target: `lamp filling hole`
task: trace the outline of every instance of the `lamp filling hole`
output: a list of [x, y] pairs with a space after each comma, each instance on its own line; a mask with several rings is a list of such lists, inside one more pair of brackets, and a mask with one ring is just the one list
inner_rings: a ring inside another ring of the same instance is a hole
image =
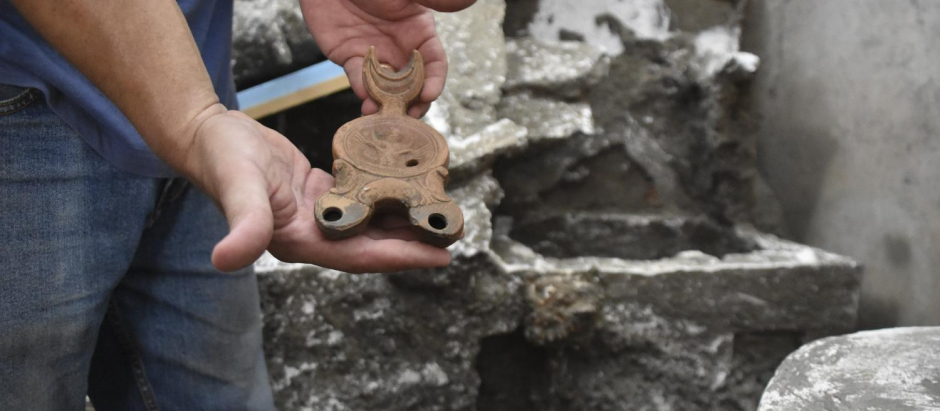
[[332, 222], [338, 221], [342, 218], [343, 214], [342, 210], [335, 207], [330, 207], [325, 210], [323, 214], [323, 218], [325, 221]]
[[419, 161], [415, 159], [414, 159], [406, 161], [406, 166], [409, 167], [414, 167], [418, 165], [419, 163]]
[[447, 227], [447, 219], [443, 215], [435, 213], [436, 214], [431, 214], [428, 218], [428, 222], [431, 227], [438, 230], [441, 230]]

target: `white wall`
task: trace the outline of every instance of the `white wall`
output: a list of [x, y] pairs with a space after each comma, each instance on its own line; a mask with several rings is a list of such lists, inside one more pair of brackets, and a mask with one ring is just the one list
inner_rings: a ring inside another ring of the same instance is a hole
[[859, 323], [864, 327], [903, 325], [940, 325], [940, 1], [828, 0], [751, 0], [745, 22], [744, 49], [759, 55], [763, 61], [752, 96], [762, 117], [759, 150], [760, 170], [783, 204], [787, 228], [795, 240], [854, 257], [866, 266]]

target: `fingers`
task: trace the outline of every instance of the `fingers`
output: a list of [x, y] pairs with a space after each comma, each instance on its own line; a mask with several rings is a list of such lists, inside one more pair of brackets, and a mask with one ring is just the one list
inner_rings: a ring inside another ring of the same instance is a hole
[[335, 183], [333, 176], [323, 170], [316, 168], [311, 168], [303, 190], [304, 203], [311, 208], [315, 205], [316, 201], [322, 194], [327, 192], [334, 187]]
[[[430, 108], [430, 103], [440, 97], [445, 85], [448, 65], [443, 47], [438, 37], [434, 36], [419, 47], [419, 51], [425, 59], [425, 81], [420, 95], [408, 110], [408, 115], [417, 118], [423, 117]], [[362, 115], [370, 115], [378, 112], [379, 106], [368, 94], [362, 81], [362, 73], [364, 58], [359, 56], [349, 58], [343, 65], [353, 91], [363, 102], [361, 108]], [[410, 57], [410, 53], [403, 53], [396, 47], [384, 49], [377, 49], [379, 60], [384, 63], [392, 64], [397, 70], [407, 64], [406, 56]]]
[[399, 239], [405, 241], [420, 241], [421, 237], [417, 229], [413, 227], [409, 226], [407, 227], [403, 227], [392, 229], [387, 229], [367, 228], [363, 235], [374, 240]]
[[394, 272], [412, 269], [441, 267], [448, 265], [451, 259], [450, 253], [446, 250], [423, 243], [398, 239], [373, 240], [364, 235], [332, 243], [336, 246], [337, 252], [332, 255], [329, 262], [333, 268], [352, 273], [383, 273]]
[[228, 190], [221, 194], [220, 203], [229, 224], [230, 230], [229, 234], [218, 243], [212, 252], [212, 262], [220, 271], [233, 271], [244, 267], [252, 263], [260, 257], [270, 242], [273, 232], [273, 216], [264, 180], [250, 177], [243, 182], [237, 185], [238, 190]]
[[477, 0], [415, 0], [415, 2], [424, 6], [440, 12], [454, 12], [462, 10], [474, 4]]
[[384, 230], [393, 230], [399, 228], [406, 227], [410, 227], [411, 225], [410, 221], [406, 218], [402, 217], [398, 215], [390, 214], [386, 214], [384, 215], [378, 216], [372, 221], [375, 221], [377, 226]]
[[343, 68], [348, 78], [350, 85], [354, 92], [361, 100], [365, 100], [369, 98], [368, 94], [364, 86], [362, 76], [362, 69], [364, 58], [362, 57], [352, 57], [343, 64]]
[[408, 110], [408, 115], [414, 118], [419, 119], [423, 117], [426, 114], [430, 107], [430, 103], [414, 103]]
[[445, 85], [448, 68], [446, 53], [441, 42], [439, 37], [434, 36], [420, 46], [418, 50], [425, 59], [425, 80], [423, 89], [419, 97], [419, 102], [430, 103], [437, 99], [441, 94]]
[[363, 101], [361, 109], [361, 112], [363, 116], [377, 113], [379, 111], [379, 107], [377, 103], [370, 97]]

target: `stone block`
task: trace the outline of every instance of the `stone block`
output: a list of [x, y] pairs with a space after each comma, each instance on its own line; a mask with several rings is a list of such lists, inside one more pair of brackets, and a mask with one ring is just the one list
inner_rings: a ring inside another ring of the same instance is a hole
[[[452, 248], [454, 263], [445, 269], [389, 275], [351, 275], [309, 266], [282, 264], [270, 259], [259, 263], [269, 366], [279, 407], [290, 409], [422, 410], [473, 409], [479, 404], [490, 404], [492, 410], [521, 409], [580, 410], [649, 409], [656, 404], [680, 409], [753, 410], [762, 385], [782, 357], [797, 347], [803, 338], [843, 332], [852, 327], [859, 279], [857, 266], [849, 260], [740, 227], [724, 234], [750, 246], [746, 251], [730, 247], [714, 256], [691, 250], [646, 261], [599, 256], [606, 233], [580, 234], [582, 256], [546, 257], [512, 238], [511, 219], [499, 217], [493, 229], [491, 211], [502, 196], [495, 179], [484, 174], [449, 191], [466, 215], [467, 237]], [[501, 370], [544, 370], [539, 380], [518, 383], [500, 380]], [[508, 343], [520, 356], [505, 359], [495, 352]], [[648, 223], [622, 218], [623, 229]]]
[[808, 411], [812, 410], [855, 411], [872, 410], [917, 411], [940, 410], [940, 327], [913, 327], [868, 331], [822, 339], [806, 345], [786, 358], [775, 374], [761, 400], [759, 411]]

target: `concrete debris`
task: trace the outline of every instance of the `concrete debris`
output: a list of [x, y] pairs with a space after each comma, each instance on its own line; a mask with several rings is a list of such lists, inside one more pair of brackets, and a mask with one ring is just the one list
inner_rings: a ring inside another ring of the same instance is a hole
[[450, 150], [450, 161], [449, 168], [452, 174], [459, 176], [473, 173], [482, 170], [488, 169], [494, 159], [498, 155], [521, 149], [526, 143], [527, 129], [508, 119], [502, 119], [469, 136], [463, 137], [453, 136], [447, 139]]
[[527, 90], [505, 95], [497, 107], [497, 116], [502, 119], [508, 119], [528, 129], [528, 141], [533, 142], [543, 139], [557, 139], [569, 137], [576, 133], [589, 134], [595, 134], [595, 129], [591, 107], [585, 102], [570, 102], [538, 96]]
[[755, 54], [739, 51], [740, 27], [732, 28], [720, 26], [699, 33], [694, 39], [695, 54], [694, 63], [700, 76], [707, 78], [715, 76], [718, 72], [725, 70], [750, 74], [755, 73], [759, 65], [759, 59]]
[[448, 56], [449, 66], [448, 77], [443, 94], [432, 106], [429, 122], [447, 136], [468, 136], [477, 132], [487, 125], [496, 121], [495, 105], [500, 99], [502, 87], [506, 77], [506, 64], [505, 41], [501, 26], [505, 10], [505, 3], [501, 0], [482, 0], [458, 14], [435, 13], [436, 25]]
[[694, 250], [718, 257], [728, 253], [745, 253], [753, 250], [757, 247], [738, 235], [730, 228], [719, 225], [706, 218], [694, 216], [673, 216], [564, 211], [566, 212], [537, 215], [529, 214], [525, 219], [514, 224], [510, 235], [543, 255], [564, 258], [586, 255], [642, 260], [671, 257], [683, 251]]
[[617, 28], [600, 22], [613, 20], [633, 33], [638, 39], [663, 41], [669, 37], [670, 13], [661, 0], [604, 1], [541, 0], [524, 33], [544, 40], [561, 40], [562, 36], [576, 37], [588, 43], [597, 45], [612, 55], [619, 55], [624, 49]]
[[506, 6], [504, 0], [481, 0], [461, 13], [435, 13], [435, 19], [440, 36], [448, 55], [449, 67], [448, 78], [444, 93], [451, 93], [461, 105], [472, 109], [479, 105], [494, 105], [500, 99], [500, 90], [506, 78], [506, 48], [502, 26]]
[[489, 252], [492, 238], [492, 214], [490, 209], [495, 207], [502, 199], [503, 193], [495, 179], [490, 174], [484, 174], [479, 177], [450, 189], [449, 194], [464, 213], [465, 225], [464, 238], [460, 240], [449, 248], [453, 257], [473, 257], [481, 253]]
[[508, 72], [504, 89], [525, 88], [535, 89], [569, 98], [581, 95], [584, 90], [599, 83], [607, 74], [609, 66], [609, 58], [600, 48], [581, 42], [545, 42], [531, 38], [510, 39], [506, 43], [506, 51], [508, 55]]
[[[758, 247], [755, 251], [718, 257], [689, 252], [663, 259], [642, 261], [590, 256], [548, 258], [505, 235], [507, 228], [488, 229], [485, 203], [496, 200], [494, 179], [482, 177], [469, 186], [451, 192], [478, 228], [453, 250], [456, 259], [448, 269], [391, 275], [349, 275], [307, 266], [260, 263], [268, 359], [280, 407], [326, 409], [329, 403], [356, 410], [471, 409], [480, 401], [500, 404], [501, 388], [489, 386], [486, 398], [478, 398], [481, 382], [475, 370], [493, 354], [480, 351], [487, 338], [501, 338], [520, 328], [526, 337], [523, 349], [541, 354], [539, 367], [548, 370], [548, 387], [528, 387], [523, 397], [539, 397], [554, 410], [638, 409], [661, 400], [680, 409], [751, 410], [763, 385], [777, 363], [757, 353], [769, 352], [777, 361], [801, 344], [800, 335], [825, 335], [844, 331], [852, 324], [859, 277], [856, 265], [849, 260], [741, 228], [735, 234]], [[523, 366], [511, 363], [484, 365], [508, 367]]]

